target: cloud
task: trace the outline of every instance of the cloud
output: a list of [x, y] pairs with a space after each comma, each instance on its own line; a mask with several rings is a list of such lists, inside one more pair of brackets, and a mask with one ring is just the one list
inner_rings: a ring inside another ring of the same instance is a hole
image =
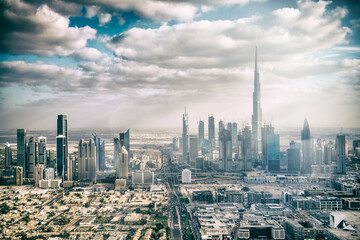
[[0, 53], [25, 54], [29, 53], [44, 56], [50, 56], [54, 55], [67, 56], [72, 54], [78, 49], [85, 47], [88, 39], [94, 39], [97, 31], [87, 26], [81, 28], [75, 27], [69, 27], [69, 19], [59, 14], [46, 5], [42, 5], [37, 8], [19, 0], [4, 2], [0, 12], [0, 17], [2, 21], [0, 44]]
[[104, 26], [107, 23], [111, 21], [112, 15], [108, 13], [101, 13], [99, 16], [99, 24], [100, 26]]
[[101, 58], [103, 54], [98, 50], [95, 48], [82, 48], [75, 51], [74, 56], [75, 57], [79, 59], [86, 60], [93, 60], [93, 61], [97, 60]]

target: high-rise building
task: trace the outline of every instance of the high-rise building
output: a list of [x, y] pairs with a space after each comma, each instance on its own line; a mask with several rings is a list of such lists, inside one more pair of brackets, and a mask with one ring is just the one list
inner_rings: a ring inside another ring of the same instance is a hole
[[346, 146], [345, 135], [337, 135], [336, 138], [336, 147], [337, 165], [337, 173], [340, 174], [346, 174]]
[[314, 164], [317, 165], [323, 165], [323, 156], [324, 146], [325, 144], [323, 140], [319, 139], [318, 138], [315, 144], [315, 149], [313, 153], [314, 155]]
[[182, 170], [182, 183], [191, 183], [191, 170], [189, 169], [186, 169]]
[[[63, 180], [67, 180], [67, 178], [69, 171], [69, 164], [68, 145], [68, 128], [67, 115], [65, 114], [59, 114], [57, 120], [57, 136], [64, 136], [64, 139], [61, 141], [63, 141], [65, 150], [64, 151], [62, 172], [62, 176]], [[59, 166], [58, 162], [57, 165], [58, 166]]]
[[208, 135], [210, 143], [211, 143], [212, 149], [215, 149], [215, 123], [214, 118], [212, 115], [208, 117]]
[[118, 153], [120, 146], [119, 138], [114, 138], [114, 158], [113, 160], [114, 168], [115, 166], [118, 161]]
[[261, 131], [262, 143], [262, 154], [263, 168], [266, 169], [267, 169], [268, 165], [267, 152], [267, 136], [271, 134], [274, 134], [274, 127], [270, 124], [266, 124], [262, 127]]
[[252, 169], [252, 165], [251, 160], [252, 160], [251, 153], [252, 147], [251, 149], [252, 139], [252, 134], [250, 129], [249, 126], [245, 126], [245, 127], [239, 137], [241, 149], [241, 157], [243, 161], [243, 167], [241, 168], [240, 169], [244, 171], [250, 170]]
[[96, 179], [96, 150], [95, 143], [93, 139], [90, 139], [88, 145], [88, 149], [87, 160], [88, 158], [87, 168], [89, 172], [88, 176], [88, 180], [93, 181]]
[[100, 149], [101, 141], [100, 137], [96, 136], [96, 133], [93, 137], [96, 150], [96, 170], [100, 170]]
[[268, 167], [268, 171], [271, 172], [275, 172], [280, 171], [280, 138], [279, 134], [269, 134], [267, 138], [267, 151]]
[[301, 134], [302, 154], [303, 158], [301, 173], [304, 174], [311, 174], [312, 157], [312, 143], [311, 138], [309, 125], [307, 119], [305, 119], [303, 127], [303, 131], [302, 129]]
[[198, 131], [198, 136], [199, 142], [198, 146], [200, 150], [202, 143], [204, 139], [204, 122], [200, 120], [199, 122]]
[[173, 151], [178, 151], [180, 147], [180, 142], [178, 137], [173, 137]]
[[37, 164], [35, 167], [35, 177], [34, 175], [35, 181], [35, 186], [38, 187], [39, 187], [39, 182], [44, 179], [44, 164]]
[[5, 168], [11, 168], [12, 166], [12, 152], [11, 147], [9, 143], [6, 143], [5, 150]]
[[24, 172], [25, 167], [26, 157], [26, 130], [24, 129], [17, 129], [17, 166], [23, 167], [22, 168]]
[[46, 168], [44, 172], [45, 172], [45, 178], [46, 180], [50, 180], [54, 179], [55, 175], [55, 173], [54, 168]]
[[238, 142], [237, 123], [233, 122], [232, 125], [232, 141], [233, 147], [237, 147], [238, 146]]
[[130, 131], [129, 129], [124, 133], [120, 133], [119, 137], [120, 137], [119, 139], [121, 147], [124, 146], [125, 146], [126, 149], [128, 154], [129, 154], [129, 158], [130, 156]]
[[288, 172], [300, 172], [301, 163], [300, 144], [296, 143], [293, 141], [291, 141], [289, 150], [288, 148], [287, 150], [288, 168]]
[[[223, 168], [225, 172], [227, 169], [227, 162], [228, 160], [232, 160], [232, 143], [231, 138], [232, 136], [231, 131], [224, 128], [222, 128], [222, 132], [220, 133], [219, 140], [219, 145], [222, 152], [221, 153], [221, 159], [223, 163], [222, 169]], [[220, 152], [219, 153], [220, 155]]]
[[125, 147], [123, 145], [123, 147], [119, 149], [118, 158], [118, 162], [116, 165], [116, 172], [117, 178], [123, 178], [127, 179], [128, 177], [128, 164], [129, 166], [128, 159], [128, 153]]
[[257, 47], [256, 45], [255, 52], [255, 59], [254, 80], [254, 84], [253, 101], [253, 105], [252, 126], [252, 143], [253, 153], [256, 159], [257, 158], [258, 158], [259, 151], [259, 147], [261, 140], [260, 141], [261, 127], [262, 118], [261, 101], [261, 91], [260, 87], [259, 74], [257, 62]]
[[198, 150], [199, 148], [198, 143], [199, 141], [197, 135], [190, 135], [190, 149], [189, 153], [190, 157], [190, 161], [191, 165], [193, 162], [195, 165], [195, 159], [198, 155]]
[[103, 140], [100, 146], [100, 154], [99, 158], [100, 162], [99, 166], [99, 170], [104, 171], [106, 167], [105, 162], [105, 140]]
[[36, 142], [34, 137], [30, 137], [27, 145], [26, 154], [25, 174], [25, 177], [29, 179], [34, 180], [34, 169], [37, 163], [38, 163], [37, 154], [37, 142]]
[[218, 130], [219, 130], [218, 134], [219, 150], [219, 159], [223, 159], [223, 142], [222, 144], [221, 140], [223, 133], [223, 131], [225, 128], [224, 122], [221, 120], [219, 121]]
[[58, 135], [56, 138], [56, 168], [57, 176], [63, 180], [65, 180], [65, 175], [64, 173], [66, 169], [65, 161], [67, 160], [66, 157], [66, 137], [63, 135]]
[[88, 143], [83, 140], [85, 139], [81, 139], [79, 143], [78, 150], [78, 176], [79, 180], [85, 181], [89, 179], [88, 159]]
[[23, 171], [23, 167], [19, 166], [16, 166], [12, 169], [14, 169], [14, 179], [15, 185], [22, 185], [23, 183], [23, 176], [24, 178]]
[[333, 143], [331, 141], [325, 145], [324, 148], [323, 161], [325, 165], [330, 165], [334, 159], [333, 158], [335, 150]]
[[183, 115], [183, 124], [182, 139], [183, 143], [182, 146], [183, 154], [182, 152], [183, 163], [187, 163], [190, 164], [190, 160], [188, 156], [188, 121], [188, 116], [185, 108], [185, 113]]
[[46, 137], [39, 137], [38, 140], [38, 164], [45, 164], [43, 165], [47, 166], [47, 159], [46, 142]]

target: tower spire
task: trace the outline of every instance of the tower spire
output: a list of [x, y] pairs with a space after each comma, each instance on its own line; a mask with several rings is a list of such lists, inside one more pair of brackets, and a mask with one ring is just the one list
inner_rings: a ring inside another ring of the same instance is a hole
[[255, 59], [254, 80], [254, 84], [253, 101], [253, 105], [252, 126], [252, 144], [253, 154], [255, 158], [257, 158], [259, 154], [259, 148], [261, 141], [261, 122], [262, 117], [261, 102], [261, 91], [260, 87], [259, 74], [257, 60], [257, 45], [255, 45]]

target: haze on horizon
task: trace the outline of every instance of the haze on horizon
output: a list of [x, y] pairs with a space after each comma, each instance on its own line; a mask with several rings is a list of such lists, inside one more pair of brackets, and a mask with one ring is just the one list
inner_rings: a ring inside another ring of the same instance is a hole
[[95, 1], [70, 0], [62, 1], [0, 0], [0, 21], [2, 28], [0, 32], [0, 129], [55, 129], [57, 114], [68, 113], [69, 128], [181, 128], [182, 114], [186, 106], [191, 128], [201, 119], [207, 124], [208, 114], [214, 114], [216, 124], [220, 119], [241, 124], [251, 124], [255, 45], [258, 45], [258, 62], [260, 76], [263, 122], [271, 122], [277, 128], [301, 128], [306, 116], [311, 128], [330, 127], [360, 127], [360, 4], [353, 1], [268, 1], [234, 0], [224, 1], [202, 0], [195, 4], [189, 1], [145, 0], [141, 3], [132, 1]]

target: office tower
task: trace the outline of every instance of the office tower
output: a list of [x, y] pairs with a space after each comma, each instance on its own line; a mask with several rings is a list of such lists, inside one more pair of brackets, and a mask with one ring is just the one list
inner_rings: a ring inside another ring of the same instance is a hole
[[104, 171], [106, 166], [105, 163], [105, 140], [103, 140], [100, 146], [100, 154], [99, 159], [100, 161], [99, 168], [100, 166], [99, 170]]
[[9, 143], [6, 143], [5, 150], [5, 168], [11, 168], [12, 164], [12, 152], [11, 147]]
[[88, 150], [87, 157], [88, 159], [87, 168], [89, 172], [88, 175], [88, 179], [86, 180], [94, 181], [96, 178], [96, 150], [95, 143], [93, 139], [90, 139], [88, 145]]
[[201, 148], [202, 143], [204, 139], [204, 122], [200, 120], [199, 122], [198, 131], [198, 136], [199, 142], [198, 147]]
[[44, 166], [43, 164], [39, 164], [35, 166], [35, 177], [34, 175], [35, 181], [35, 186], [38, 187], [39, 187], [39, 182], [44, 179]]
[[119, 138], [114, 138], [114, 149], [113, 164], [115, 168], [115, 165], [118, 161], [118, 153], [120, 146]]
[[84, 181], [85, 181], [90, 178], [89, 177], [88, 160], [88, 143], [83, 140], [85, 139], [81, 139], [78, 146], [78, 169], [78, 176], [79, 180]]
[[46, 137], [39, 137], [38, 140], [38, 164], [45, 164], [43, 165], [47, 166], [47, 159], [46, 142]]
[[48, 150], [47, 153], [47, 165], [46, 167], [50, 168], [54, 168], [55, 170], [56, 166], [56, 159], [55, 152], [51, 150]]
[[309, 125], [307, 119], [305, 118], [303, 129], [301, 132], [301, 136], [302, 152], [303, 159], [301, 173], [304, 174], [311, 174], [312, 156], [312, 143], [311, 138]]
[[197, 135], [190, 135], [190, 152], [189, 150], [190, 158], [190, 164], [195, 163], [195, 159], [198, 155], [198, 150], [199, 148], [198, 143], [199, 141]]
[[333, 143], [331, 141], [325, 145], [324, 148], [323, 161], [325, 165], [330, 165], [332, 163], [333, 159], [333, 155], [334, 155], [333, 153], [335, 150]]
[[23, 167], [19, 166], [15, 166], [14, 169], [14, 179], [15, 185], [22, 185], [23, 183], [23, 178], [24, 176], [23, 171]]
[[66, 157], [66, 137], [63, 135], [58, 135], [56, 138], [56, 167], [57, 176], [63, 180], [67, 180], [65, 179], [65, 175], [64, 173], [66, 169], [65, 161], [67, 160]]
[[179, 138], [175, 137], [173, 137], [173, 151], [178, 151], [180, 147], [180, 143]]
[[50, 180], [54, 179], [55, 175], [55, 173], [54, 168], [47, 168], [44, 170], [45, 174], [45, 178], [46, 180]]
[[182, 152], [183, 163], [187, 163], [190, 164], [190, 159], [188, 159], [188, 116], [185, 108], [185, 113], [183, 115], [183, 123], [182, 140], [183, 143], [182, 146], [183, 154]]
[[233, 122], [232, 125], [232, 141], [233, 147], [237, 147], [238, 146], [238, 142], [237, 123]]
[[263, 168], [266, 170], [268, 166], [267, 153], [267, 136], [271, 134], [274, 134], [274, 127], [270, 124], [266, 124], [262, 127], [261, 131], [262, 145], [262, 154]]
[[322, 139], [317, 139], [315, 145], [315, 149], [313, 153], [314, 155], [314, 164], [317, 165], [323, 165], [323, 158], [324, 144], [325, 146], [324, 141], [320, 140]]
[[196, 157], [195, 162], [195, 169], [202, 170], [204, 170], [204, 157]]
[[353, 140], [353, 152], [355, 153], [356, 152], [356, 148], [360, 148], [360, 140]]
[[120, 133], [120, 137], [119, 139], [121, 147], [124, 146], [125, 146], [126, 149], [129, 155], [130, 158], [130, 131], [129, 129], [124, 133]]
[[251, 170], [252, 166], [251, 161], [251, 155], [252, 147], [251, 149], [252, 139], [252, 134], [250, 129], [249, 126], [246, 126], [239, 137], [241, 149], [241, 154], [243, 162], [243, 166], [242, 170], [244, 171]]
[[225, 129], [224, 123], [221, 119], [219, 122], [219, 126], [218, 130], [219, 130], [218, 134], [219, 150], [219, 159], [223, 159], [223, 144], [221, 143], [221, 139], [223, 132], [224, 128]]
[[300, 148], [300, 144], [296, 143], [293, 141], [290, 142], [290, 147], [291, 148], [287, 149], [288, 167], [288, 172], [300, 172], [301, 160]]
[[30, 179], [34, 180], [34, 169], [36, 164], [38, 163], [37, 158], [37, 142], [36, 142], [34, 137], [30, 137], [27, 145], [26, 152], [26, 156], [25, 173], [25, 177]]
[[[64, 139], [60, 141], [63, 141], [65, 150], [64, 153], [63, 159], [62, 176], [63, 180], [67, 180], [67, 176], [69, 171], [69, 164], [68, 145], [68, 132], [67, 115], [65, 114], [60, 114], [62, 115], [58, 115], [57, 122], [57, 136], [62, 136], [65, 138]], [[59, 163], [57, 163], [57, 166], [59, 166]]]
[[25, 168], [26, 152], [26, 130], [24, 129], [17, 129], [17, 166], [19, 166], [23, 168], [23, 172]]
[[279, 134], [269, 134], [267, 138], [267, 147], [268, 171], [270, 172], [275, 172], [280, 171], [280, 138]]
[[232, 123], [230, 122], [228, 123], [227, 124], [227, 129], [232, 135]]
[[189, 169], [186, 169], [182, 170], [182, 183], [191, 183], [191, 170]]
[[208, 117], [208, 138], [211, 144], [213, 150], [214, 148], [215, 150], [215, 123], [214, 118], [212, 115]]
[[[232, 147], [231, 134], [230, 130], [228, 130], [224, 128], [220, 129], [222, 130], [219, 137], [219, 145], [222, 152], [221, 153], [221, 159], [223, 162], [223, 166], [222, 166], [225, 172], [227, 169], [227, 164], [226, 164], [228, 160], [232, 160]], [[219, 153], [220, 155], [220, 152]]]
[[261, 128], [262, 115], [261, 104], [261, 93], [259, 77], [259, 73], [257, 63], [257, 47], [256, 45], [255, 52], [255, 59], [254, 80], [254, 84], [253, 101], [253, 105], [252, 126], [252, 141], [253, 153], [256, 159], [257, 157], [258, 159], [259, 149], [260, 138]]
[[128, 153], [125, 147], [124, 146], [119, 149], [118, 158], [118, 162], [116, 165], [116, 174], [117, 178], [123, 178], [127, 179], [128, 177]]
[[96, 150], [96, 170], [100, 170], [100, 150], [101, 140], [99, 136], [98, 138], [95, 134], [93, 137]]
[[345, 135], [337, 135], [336, 138], [336, 147], [337, 165], [337, 173], [340, 174], [346, 174], [346, 146]]

